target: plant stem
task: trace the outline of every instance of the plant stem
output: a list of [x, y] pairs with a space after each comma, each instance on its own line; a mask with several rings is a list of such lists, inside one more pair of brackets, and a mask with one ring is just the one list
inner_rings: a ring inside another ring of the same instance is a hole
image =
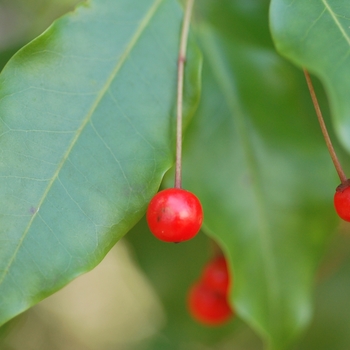
[[310, 93], [314, 106], [317, 116], [326, 144], [335, 167], [341, 182], [343, 184], [347, 183], [347, 178], [338, 159], [330, 138], [324, 121], [319, 105], [315, 92], [308, 70], [304, 69], [304, 73]]
[[177, 98], [177, 120], [176, 143], [176, 157], [175, 180], [175, 188], [181, 188], [182, 158], [182, 120], [183, 96], [184, 74], [184, 67], [186, 59], [186, 52], [189, 29], [194, 0], [188, 0], [186, 4], [183, 23], [182, 28], [178, 60], [178, 75]]

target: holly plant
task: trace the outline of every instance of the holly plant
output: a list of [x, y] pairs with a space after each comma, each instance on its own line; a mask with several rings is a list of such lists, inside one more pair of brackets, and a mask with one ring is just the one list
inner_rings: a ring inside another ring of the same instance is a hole
[[[81, 275], [95, 268], [115, 245], [127, 244], [139, 272], [145, 275], [163, 309], [165, 320], [142, 344], [114, 347], [119, 349], [304, 349], [337, 350], [350, 348], [350, 301], [350, 249], [349, 233], [350, 207], [349, 175], [350, 128], [350, 6], [346, 0], [93, 0], [80, 1], [0, 0], [0, 121], [0, 337], [5, 350], [7, 338], [33, 306], [55, 293]], [[86, 349], [111, 349], [90, 344]]]

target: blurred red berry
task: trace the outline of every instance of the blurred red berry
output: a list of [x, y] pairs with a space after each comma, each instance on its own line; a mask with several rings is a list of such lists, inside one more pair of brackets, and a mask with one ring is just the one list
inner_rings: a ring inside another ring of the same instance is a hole
[[347, 182], [347, 184], [338, 186], [335, 193], [334, 198], [334, 206], [337, 213], [340, 218], [346, 221], [350, 221], [350, 186]]
[[226, 260], [223, 256], [220, 256], [215, 258], [206, 265], [203, 272], [202, 279], [203, 283], [212, 289], [221, 293], [226, 296], [228, 292], [229, 284], [229, 275]]
[[218, 292], [201, 282], [199, 282], [192, 286], [189, 292], [188, 299], [188, 306], [190, 313], [194, 319], [203, 324], [211, 326], [220, 325], [228, 321], [232, 315], [232, 311], [227, 301], [227, 298], [223, 294]]

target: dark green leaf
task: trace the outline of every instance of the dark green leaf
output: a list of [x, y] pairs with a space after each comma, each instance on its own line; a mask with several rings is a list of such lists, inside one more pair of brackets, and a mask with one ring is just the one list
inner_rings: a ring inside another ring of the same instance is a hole
[[272, 42], [269, 30], [269, 25], [267, 19], [269, 4], [269, 0], [219, 0], [201, 0], [196, 3], [198, 15], [203, 18], [214, 26], [216, 30], [220, 31], [225, 35], [241, 42], [250, 43], [255, 45], [272, 47]]
[[[15, 55], [2, 72], [0, 80], [0, 260], [0, 325], [64, 285], [78, 275], [94, 267], [103, 257], [115, 242], [140, 219], [150, 198], [158, 188], [162, 177], [173, 161], [173, 133], [175, 120], [172, 113], [175, 104], [177, 60], [182, 13], [176, 0], [94, 0], [80, 7], [73, 13], [61, 18], [41, 36]], [[197, 50], [193, 50], [186, 72], [195, 88], [190, 89], [191, 104], [197, 102], [200, 59]]]
[[7, 51], [0, 52], [0, 73], [1, 71], [10, 58], [14, 55], [17, 50], [5, 50]]
[[336, 224], [336, 218], [332, 205], [332, 197], [335, 185], [335, 174], [319, 131], [302, 74], [278, 57], [274, 51], [245, 44], [237, 40], [226, 38], [208, 26], [202, 25], [199, 30], [204, 56], [202, 97], [198, 112], [186, 138], [184, 169], [184, 186], [199, 195], [204, 207], [205, 217], [204, 229], [219, 241], [231, 262], [234, 284], [232, 291], [232, 300], [240, 316], [262, 335], [272, 349], [284, 349], [303, 330], [310, 320], [313, 276], [329, 236]]
[[299, 0], [294, 1], [288, 0], [271, 0], [271, 28], [276, 46], [280, 53], [284, 55], [298, 65], [306, 68], [317, 75], [321, 80], [328, 94], [333, 115], [335, 128], [342, 142], [349, 152], [350, 148], [350, 101], [349, 97], [350, 83], [350, 7], [347, 0], [313, 0], [309, 1]]
[[349, 298], [350, 288], [350, 276], [349, 272], [350, 266], [350, 251], [349, 228], [344, 225], [341, 234], [337, 236], [332, 245], [331, 251], [322, 266], [318, 280], [318, 284], [315, 295], [315, 312], [314, 319], [310, 327], [298, 346], [294, 349], [303, 350], [315, 349], [320, 350], [346, 350], [350, 348], [350, 336], [349, 332], [350, 318], [350, 302]]

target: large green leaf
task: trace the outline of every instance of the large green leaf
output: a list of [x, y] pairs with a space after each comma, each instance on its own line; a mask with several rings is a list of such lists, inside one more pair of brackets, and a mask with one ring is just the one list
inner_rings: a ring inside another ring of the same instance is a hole
[[312, 349], [323, 350], [346, 350], [350, 348], [350, 336], [349, 332], [350, 318], [350, 302], [349, 298], [350, 288], [350, 244], [349, 227], [338, 235], [331, 246], [331, 250], [321, 269], [318, 280], [319, 280], [315, 295], [315, 317], [308, 331], [295, 349], [296, 350], [308, 350]]
[[[0, 80], [0, 264], [0, 325], [64, 285], [78, 275], [94, 267], [116, 241], [140, 219], [150, 198], [158, 188], [163, 175], [173, 162], [174, 109], [176, 92], [177, 59], [182, 12], [175, 0], [96, 0], [85, 3], [74, 12], [60, 19], [42, 35], [13, 57], [2, 72]], [[187, 67], [187, 99], [192, 106], [186, 105], [189, 112], [198, 99], [200, 57], [198, 51], [192, 49]]]
[[319, 131], [302, 74], [284, 61], [272, 50], [246, 44], [216, 31], [205, 24], [198, 28], [204, 56], [202, 97], [198, 112], [186, 138], [184, 166], [184, 186], [198, 194], [204, 206], [205, 218], [204, 229], [219, 241], [231, 263], [234, 285], [232, 291], [232, 300], [240, 316], [264, 337], [271, 349], [284, 349], [303, 330], [310, 320], [313, 276], [330, 234], [337, 223], [332, 204], [335, 174]]
[[271, 29], [276, 46], [280, 53], [284, 55], [298, 65], [305, 67], [318, 76], [327, 90], [334, 119], [336, 131], [346, 148], [350, 152], [350, 101], [349, 97], [350, 85], [350, 7], [347, 0], [313, 0], [309, 1], [299, 0], [271, 0]]

